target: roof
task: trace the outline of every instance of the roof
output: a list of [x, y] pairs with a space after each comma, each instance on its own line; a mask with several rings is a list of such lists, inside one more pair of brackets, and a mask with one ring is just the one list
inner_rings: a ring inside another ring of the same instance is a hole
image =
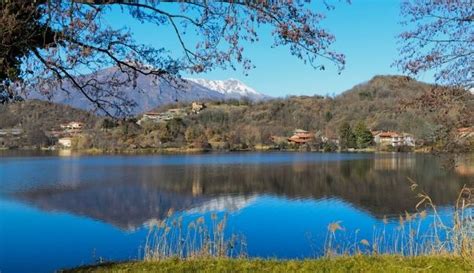
[[386, 138], [400, 137], [402, 136], [398, 133], [393, 131], [388, 131], [386, 132], [381, 132], [377, 134], [379, 137]]
[[294, 131], [295, 135], [297, 133], [310, 133], [308, 131], [301, 129], [295, 129]]
[[154, 116], [156, 116], [162, 114], [158, 112], [147, 112], [143, 115]]
[[84, 122], [76, 121], [72, 121], [65, 123], [59, 125], [65, 127], [66, 127], [74, 125], [84, 125]]
[[298, 137], [294, 136], [293, 136], [289, 138], [288, 137], [288, 141], [289, 141], [297, 143], [304, 143], [309, 142], [309, 139], [302, 139]]
[[298, 134], [291, 137], [302, 138], [310, 138], [314, 137], [314, 134], [310, 133], [298, 133]]
[[460, 133], [467, 133], [474, 132], [474, 127], [462, 127], [464, 128], [459, 128], [456, 130]]
[[300, 143], [307, 142], [315, 135], [310, 133], [304, 133], [306, 134], [302, 134], [294, 135], [288, 138], [288, 142], [289, 141]]

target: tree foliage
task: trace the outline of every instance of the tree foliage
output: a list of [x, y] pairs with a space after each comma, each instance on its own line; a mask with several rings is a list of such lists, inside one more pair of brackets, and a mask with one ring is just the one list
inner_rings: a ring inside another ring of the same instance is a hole
[[438, 82], [450, 85], [463, 87], [469, 89], [474, 87], [473, 67], [474, 63], [474, 8], [472, 0], [440, 0], [436, 1], [426, 0], [406, 0], [402, 3], [401, 10], [403, 20], [402, 23], [406, 29], [399, 37], [401, 42], [400, 51], [401, 58], [396, 63], [403, 71], [415, 76], [430, 70], [435, 71], [435, 77]]
[[[133, 100], [127, 99], [121, 90], [124, 85], [134, 85], [138, 75], [148, 75], [160, 80], [172, 81], [183, 72], [198, 73], [220, 68], [235, 68], [238, 63], [247, 71], [253, 67], [252, 63], [243, 53], [245, 43], [253, 43], [259, 40], [257, 29], [268, 25], [274, 38], [273, 46], [287, 46], [291, 53], [316, 68], [323, 69], [325, 64], [332, 63], [341, 71], [346, 61], [343, 55], [331, 50], [335, 37], [320, 25], [325, 16], [310, 7], [311, 3], [268, 1], [175, 1], [178, 3], [164, 3], [160, 1], [86, 0], [64, 1], [11, 1], [1, 0], [0, 35], [2, 39], [0, 46], [0, 77], [3, 92], [17, 94], [25, 84], [32, 85], [42, 94], [52, 97], [51, 90], [58, 86], [65, 92], [79, 92], [99, 110], [112, 115], [125, 115], [134, 105]], [[107, 16], [118, 11], [141, 23], [153, 24], [158, 34], [166, 27], [172, 30], [175, 35], [177, 47], [173, 48], [146, 45], [134, 40], [131, 30], [107, 23]], [[119, 69], [106, 78], [97, 77], [97, 70], [113, 66]], [[189, 35], [197, 37], [197, 44], [189, 44]]]
[[362, 148], [360, 149], [366, 148], [372, 144], [373, 138], [372, 134], [363, 121], [359, 121], [356, 125], [354, 129], [354, 133], [356, 140], [357, 148]]
[[339, 128], [339, 132], [340, 144], [341, 149], [354, 148], [358, 147], [357, 146], [356, 139], [357, 141], [356, 136], [353, 131], [349, 123], [347, 122], [343, 122]]

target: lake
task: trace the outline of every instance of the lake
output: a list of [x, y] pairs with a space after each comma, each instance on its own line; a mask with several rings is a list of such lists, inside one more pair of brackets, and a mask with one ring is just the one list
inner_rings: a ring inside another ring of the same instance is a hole
[[141, 258], [150, 221], [166, 219], [171, 211], [186, 221], [213, 214], [227, 217], [226, 233], [245, 237], [247, 255], [251, 257], [294, 258], [316, 257], [323, 254], [329, 224], [337, 221], [347, 235], [338, 239], [342, 243], [352, 238], [353, 234], [370, 241], [376, 228], [395, 229], [398, 224], [399, 215], [414, 212], [418, 199], [410, 188], [409, 177], [434, 200], [443, 216], [449, 213], [462, 185], [473, 185], [474, 167], [472, 157], [460, 160], [456, 168], [444, 169], [442, 160], [432, 155], [412, 154], [314, 153], [235, 153], [188, 155], [118, 156], [64, 156], [52, 153], [37, 154], [2, 152], [0, 160], [0, 272], [50, 272], [57, 269], [104, 261], [114, 261]]

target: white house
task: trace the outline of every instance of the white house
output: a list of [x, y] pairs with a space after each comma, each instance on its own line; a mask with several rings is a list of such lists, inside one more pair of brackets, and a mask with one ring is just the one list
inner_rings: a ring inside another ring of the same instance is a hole
[[71, 148], [72, 144], [72, 139], [69, 137], [58, 138], [58, 143], [61, 147], [66, 148]]
[[61, 124], [60, 127], [65, 130], [80, 130], [84, 127], [84, 123], [76, 121], [73, 121], [65, 124]]
[[401, 146], [405, 146], [414, 147], [415, 145], [415, 140], [413, 135], [406, 133], [400, 133], [393, 131], [372, 131], [372, 134], [374, 138], [374, 142], [378, 145], [384, 145], [396, 147]]

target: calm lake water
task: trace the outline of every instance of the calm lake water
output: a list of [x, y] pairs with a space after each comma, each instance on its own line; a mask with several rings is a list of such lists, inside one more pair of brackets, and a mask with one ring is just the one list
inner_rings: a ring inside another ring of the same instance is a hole
[[413, 211], [418, 200], [410, 189], [409, 176], [440, 206], [442, 212], [448, 212], [463, 184], [473, 185], [474, 160], [464, 160], [454, 169], [447, 170], [441, 167], [440, 159], [431, 155], [399, 154], [241, 153], [190, 155], [136, 156], [76, 156], [9, 154], [3, 152], [0, 156], [0, 272], [50, 272], [57, 269], [93, 263], [99, 260], [120, 260], [141, 258], [147, 233], [147, 223], [154, 219], [165, 219], [170, 208], [186, 221], [215, 213], [228, 215], [226, 232], [243, 236], [247, 244], [247, 254], [252, 257], [301, 258], [322, 255], [329, 224], [338, 220], [348, 234], [358, 229], [358, 237], [370, 240], [375, 228], [386, 227], [394, 229], [398, 224], [398, 215]]

